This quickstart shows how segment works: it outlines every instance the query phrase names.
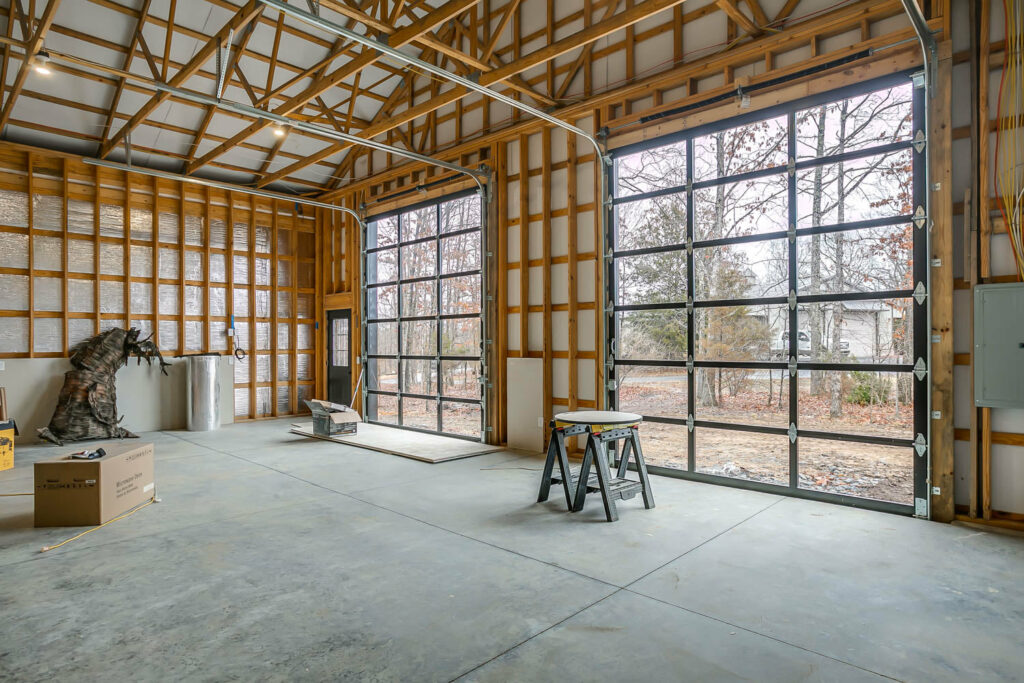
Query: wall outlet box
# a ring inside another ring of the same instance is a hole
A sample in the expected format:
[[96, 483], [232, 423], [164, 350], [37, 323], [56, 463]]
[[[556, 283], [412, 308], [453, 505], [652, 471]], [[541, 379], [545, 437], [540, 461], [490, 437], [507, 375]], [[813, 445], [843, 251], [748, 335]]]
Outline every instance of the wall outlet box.
[[537, 426], [542, 429], [544, 425], [542, 416], [538, 416], [537, 419]]
[[229, 337], [233, 337], [234, 335], [234, 329], [229, 327], [228, 329], [227, 327], [227, 336]]

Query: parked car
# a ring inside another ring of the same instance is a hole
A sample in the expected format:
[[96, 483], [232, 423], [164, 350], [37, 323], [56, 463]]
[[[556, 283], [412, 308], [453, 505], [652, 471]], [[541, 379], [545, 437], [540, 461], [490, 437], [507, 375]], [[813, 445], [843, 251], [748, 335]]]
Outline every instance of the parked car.
[[[789, 346], [790, 340], [788, 331], [783, 331], [779, 335], [773, 342], [771, 350], [772, 356], [776, 358], [785, 358], [789, 356], [790, 350]], [[798, 332], [797, 342], [799, 358], [811, 358], [811, 339], [810, 334], [806, 331], [802, 330]], [[847, 340], [841, 338], [839, 352], [843, 356], [848, 356], [850, 352], [850, 346]], [[822, 340], [824, 350], [829, 350], [827, 340]]]

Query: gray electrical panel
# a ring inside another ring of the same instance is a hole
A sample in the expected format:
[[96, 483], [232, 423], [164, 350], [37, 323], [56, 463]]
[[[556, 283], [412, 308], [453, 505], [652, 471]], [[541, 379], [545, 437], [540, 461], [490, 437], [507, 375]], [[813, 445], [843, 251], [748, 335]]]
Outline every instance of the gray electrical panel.
[[977, 406], [1011, 408], [1024, 407], [1024, 283], [978, 285], [974, 289], [974, 336], [975, 402]]

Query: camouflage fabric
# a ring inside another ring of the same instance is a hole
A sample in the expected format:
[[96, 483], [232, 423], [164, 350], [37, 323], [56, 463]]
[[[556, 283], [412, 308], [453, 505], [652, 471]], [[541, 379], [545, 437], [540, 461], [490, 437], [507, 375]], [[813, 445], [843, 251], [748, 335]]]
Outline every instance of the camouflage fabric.
[[84, 341], [72, 348], [71, 363], [74, 368], [65, 374], [65, 381], [58, 398], [56, 410], [48, 427], [39, 430], [39, 436], [60, 446], [66, 441], [112, 438], [136, 438], [135, 434], [121, 427], [117, 415], [115, 381], [116, 372], [134, 355], [140, 364], [143, 358], [150, 364], [155, 356], [164, 375], [169, 364], [164, 361], [157, 347], [149, 338], [139, 341], [139, 329], [113, 328]]

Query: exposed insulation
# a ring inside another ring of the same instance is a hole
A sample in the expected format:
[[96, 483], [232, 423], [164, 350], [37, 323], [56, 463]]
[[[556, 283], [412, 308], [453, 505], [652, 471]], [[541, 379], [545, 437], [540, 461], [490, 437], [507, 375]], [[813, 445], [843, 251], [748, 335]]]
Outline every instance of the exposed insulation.
[[266, 290], [255, 290], [255, 315], [259, 318], [271, 317], [270, 308], [270, 292]]
[[123, 244], [107, 243], [100, 243], [100, 274], [124, 276], [124, 253]]
[[68, 231], [73, 233], [91, 235], [95, 233], [94, 214], [93, 202], [81, 200], [71, 199], [68, 202]]
[[62, 231], [63, 208], [61, 196], [35, 194], [33, 197], [33, 225], [35, 228], [55, 231]]
[[227, 283], [225, 260], [225, 254], [211, 253], [209, 261], [210, 278], [210, 282]]
[[33, 348], [36, 353], [58, 353], [63, 351], [63, 321], [58, 318], [35, 318], [33, 332]]
[[304, 402], [312, 398], [312, 388], [308, 385], [299, 385], [296, 392], [297, 398], [297, 407], [299, 411], [305, 410], [305, 406]]
[[226, 299], [227, 289], [222, 287], [210, 287], [208, 291], [209, 293], [209, 315], [214, 316], [224, 316], [227, 314]]
[[256, 413], [259, 415], [269, 415], [272, 413], [271, 398], [271, 387], [257, 387], [256, 392]]
[[153, 251], [152, 247], [139, 245], [131, 245], [130, 260], [131, 276], [136, 277], [145, 277], [149, 278], [153, 277]]
[[158, 313], [161, 315], [177, 315], [180, 313], [179, 306], [179, 294], [180, 290], [179, 285], [165, 284], [160, 284], [158, 292]]
[[307, 350], [313, 348], [313, 326], [309, 324], [297, 324], [297, 348]]
[[100, 313], [124, 313], [124, 286], [121, 282], [102, 281], [100, 284]]
[[158, 327], [159, 333], [159, 346], [165, 350], [178, 349], [180, 345], [178, 326], [178, 322], [174, 320], [161, 320]]
[[243, 285], [250, 284], [249, 279], [249, 262], [247, 256], [235, 255], [233, 258], [233, 280], [235, 285]]
[[291, 330], [291, 325], [288, 323], [278, 323], [277, 342], [277, 349], [291, 349], [291, 344], [290, 336]]
[[290, 412], [290, 387], [286, 386], [278, 386], [277, 409], [279, 413], [286, 413]]
[[270, 260], [263, 258], [255, 258], [255, 285], [268, 286], [271, 284], [270, 279]]
[[130, 210], [130, 235], [131, 239], [135, 239], [148, 241], [152, 241], [152, 213], [149, 209], [140, 207], [132, 207]]
[[271, 241], [271, 227], [267, 225], [256, 224], [254, 230], [255, 240], [254, 244], [256, 252], [264, 253], [268, 253], [272, 250], [270, 249]]
[[33, 292], [34, 307], [36, 311], [46, 311], [51, 312], [63, 310], [63, 278], [39, 277], [34, 277]]
[[29, 279], [27, 275], [0, 274], [0, 308], [11, 310], [28, 310], [29, 304], [28, 292], [29, 290]]
[[268, 354], [260, 354], [256, 356], [256, 378], [257, 382], [271, 382], [271, 356]]
[[95, 324], [93, 320], [85, 319], [70, 319], [68, 322], [68, 346], [69, 348], [93, 336], [95, 329]]
[[244, 417], [249, 415], [249, 389], [239, 388], [234, 389], [234, 415], [237, 417]]
[[63, 239], [58, 237], [36, 235], [33, 239], [33, 267], [37, 270], [45, 270], [63, 272]]
[[189, 245], [204, 246], [204, 220], [200, 215], [185, 214], [185, 243]]
[[291, 302], [291, 292], [282, 291], [277, 293], [277, 315], [280, 317], [292, 317]]
[[277, 381], [290, 381], [290, 358], [286, 355], [279, 355], [277, 358]]
[[227, 329], [228, 323], [224, 321], [211, 321], [209, 331], [210, 335], [209, 344], [210, 351], [224, 351], [228, 349], [228, 344]]
[[249, 318], [249, 290], [244, 288], [235, 288], [232, 290], [233, 298], [233, 311], [236, 318]]
[[185, 255], [185, 280], [204, 280], [203, 267], [204, 254], [197, 251], [186, 250]]
[[292, 270], [290, 262], [283, 261], [279, 261], [277, 271], [277, 285], [280, 287], [292, 287]]
[[169, 243], [179, 244], [180, 230], [179, 218], [177, 213], [167, 212], [160, 212], [158, 216], [158, 237], [159, 241]]
[[308, 294], [299, 294], [297, 297], [297, 304], [296, 317], [310, 319], [314, 317], [313, 304], [313, 296]]
[[124, 237], [124, 207], [118, 205], [100, 204], [100, 235], [110, 237]]
[[146, 319], [132, 319], [129, 324], [129, 327], [133, 327], [140, 330], [140, 339], [148, 338], [154, 332], [152, 320]]
[[165, 248], [160, 248], [159, 267], [158, 277], [166, 279], [179, 279], [180, 275], [179, 260], [179, 251], [175, 249]]
[[91, 313], [95, 311], [95, 282], [91, 280], [68, 279], [68, 311], [78, 313]]
[[233, 230], [233, 247], [235, 251], [248, 251], [249, 243], [249, 233], [248, 224], [243, 222], [235, 222]]
[[270, 349], [270, 323], [264, 322], [256, 322], [256, 349], [262, 351]]
[[95, 244], [91, 241], [76, 239], [69, 239], [67, 244], [68, 252], [68, 268], [70, 272], [95, 274]]
[[298, 380], [313, 380], [312, 371], [312, 355], [300, 353], [296, 355], [296, 376]]
[[248, 321], [235, 321], [235, 342], [238, 347], [249, 351], [251, 350], [250, 327]]
[[209, 238], [211, 247], [223, 249], [227, 247], [227, 226], [225, 221], [221, 219], [215, 218], [210, 220], [210, 231]]
[[20, 268], [24, 269], [28, 268], [28, 235], [9, 233], [3, 233], [0, 239], [0, 267], [9, 268]]
[[186, 285], [184, 300], [185, 310], [187, 315], [202, 315], [205, 309], [204, 300], [204, 288], [200, 286]]
[[187, 320], [185, 323], [185, 342], [184, 346], [186, 351], [200, 351], [203, 349], [204, 335], [204, 326], [202, 321]]
[[0, 190], [0, 224], [15, 227], [28, 227], [28, 198], [26, 193], [12, 190]]
[[130, 282], [130, 309], [132, 313], [141, 315], [153, 313], [152, 306], [152, 284], [141, 282]]
[[242, 384], [248, 383], [250, 376], [250, 357], [246, 356], [245, 358], [235, 360], [233, 375], [235, 383]]
[[9, 317], [4, 319], [3, 325], [0, 325], [0, 353], [23, 353], [28, 351], [28, 318], [21, 318]]

